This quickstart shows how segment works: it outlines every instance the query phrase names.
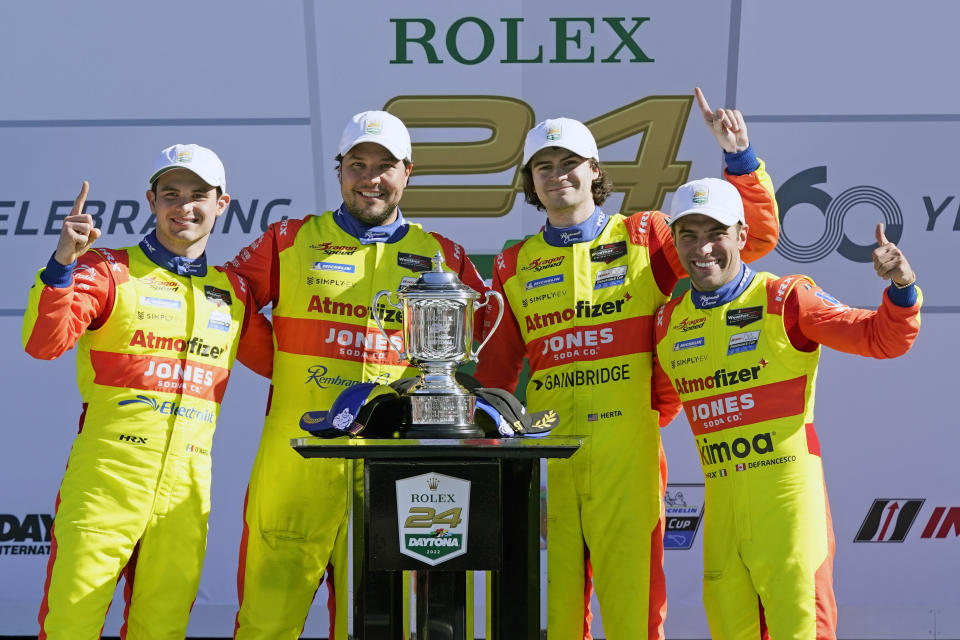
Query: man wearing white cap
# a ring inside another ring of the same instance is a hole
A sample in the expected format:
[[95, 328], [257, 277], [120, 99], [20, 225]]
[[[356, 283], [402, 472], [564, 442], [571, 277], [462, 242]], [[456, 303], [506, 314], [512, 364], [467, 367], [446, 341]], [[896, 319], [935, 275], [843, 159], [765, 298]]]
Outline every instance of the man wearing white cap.
[[[412, 170], [412, 150], [408, 130], [397, 117], [382, 111], [365, 111], [352, 117], [343, 131], [336, 160], [343, 202], [335, 209], [300, 219], [277, 222], [227, 266], [249, 279], [257, 307], [273, 304], [273, 323], [276, 348], [272, 390], [259, 451], [252, 470], [247, 495], [238, 580], [240, 602], [236, 638], [299, 638], [306, 615], [325, 572], [334, 594], [348, 593], [347, 532], [352, 476], [352, 463], [342, 460], [306, 460], [290, 447], [290, 438], [304, 435], [297, 424], [306, 411], [327, 410], [344, 388], [365, 382], [394, 380], [414, 374], [381, 335], [368, 308], [377, 290], [394, 290], [417, 279], [418, 272], [432, 268], [431, 257], [440, 249], [447, 269], [456, 272], [464, 283], [481, 292], [486, 287], [461, 246], [405, 220], [398, 205]], [[330, 638], [347, 638], [347, 607], [331, 602]], [[399, 345], [403, 318], [389, 309], [381, 315], [392, 342]]]
[[[611, 189], [592, 134], [583, 124], [565, 117], [543, 121], [527, 134], [522, 168], [526, 201], [546, 211], [547, 221], [542, 232], [504, 251], [495, 261], [493, 287], [504, 294], [510, 308], [480, 359], [476, 376], [486, 387], [515, 388], [524, 355], [529, 359], [531, 375], [526, 391], [530, 410], [556, 409], [561, 423], [553, 433], [585, 436], [583, 447], [569, 460], [548, 461], [548, 636], [553, 640], [590, 638], [591, 573], [601, 608], [606, 639], [662, 638], [666, 605], [662, 563], [664, 520], [662, 502], [667, 473], [660, 443], [657, 411], [651, 407], [653, 312], [667, 301], [684, 270], [670, 239], [666, 215], [653, 210], [627, 216], [605, 213], [601, 208]], [[777, 211], [771, 181], [752, 150], [740, 111], [719, 109], [713, 113], [699, 89], [695, 90], [704, 119], [725, 152], [727, 176], [747, 202], [752, 229], [747, 256], [753, 259], [772, 249], [778, 235]]]
[[655, 403], [668, 418], [677, 412], [681, 400], [694, 435], [706, 482], [704, 534], [704, 600], [711, 636], [716, 640], [735, 640], [765, 637], [835, 639], [837, 612], [832, 585], [834, 538], [816, 431], [813, 423], [814, 393], [820, 346], [877, 358], [893, 358], [908, 351], [919, 331], [922, 297], [912, 269], [900, 250], [885, 239], [882, 222], [877, 227], [873, 261], [878, 277], [891, 280], [878, 311], [851, 308], [837, 301], [805, 276], [778, 277], [769, 273], [756, 273], [740, 260], [748, 232], [740, 195], [727, 182], [708, 178], [683, 185], [673, 197], [671, 225], [676, 251], [691, 280], [692, 289], [660, 309], [656, 317]]
[[54, 359], [77, 344], [78, 383], [83, 400], [80, 427], [57, 500], [44, 598], [39, 615], [40, 639], [98, 639], [120, 574], [126, 579], [123, 635], [128, 638], [185, 637], [189, 613], [197, 592], [205, 549], [210, 500], [210, 451], [217, 415], [235, 357], [266, 377], [272, 372], [270, 325], [254, 311], [248, 288], [238, 276], [206, 265], [205, 247], [214, 222], [228, 204], [223, 166], [213, 151], [196, 145], [175, 145], [159, 153], [146, 196], [157, 225], [137, 246], [116, 250], [90, 248], [100, 234], [91, 216], [83, 212], [89, 187], [85, 181], [70, 214], [64, 220], [56, 251], [32, 286], [23, 326], [24, 349], [35, 358]]

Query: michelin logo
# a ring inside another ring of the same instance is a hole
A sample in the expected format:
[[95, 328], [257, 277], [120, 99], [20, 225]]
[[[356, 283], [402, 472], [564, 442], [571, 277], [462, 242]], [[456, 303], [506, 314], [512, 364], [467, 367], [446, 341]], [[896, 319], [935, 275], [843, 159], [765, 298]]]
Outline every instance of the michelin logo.
[[541, 287], [562, 282], [564, 281], [563, 273], [528, 281], [525, 286], [526, 290], [530, 290]]

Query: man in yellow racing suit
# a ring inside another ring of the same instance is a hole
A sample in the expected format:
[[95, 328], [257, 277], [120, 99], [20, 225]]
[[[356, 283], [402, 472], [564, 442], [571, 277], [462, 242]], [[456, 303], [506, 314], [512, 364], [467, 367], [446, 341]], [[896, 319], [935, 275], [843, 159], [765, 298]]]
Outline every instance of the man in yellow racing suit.
[[[553, 433], [584, 436], [584, 444], [570, 460], [548, 461], [548, 594], [548, 634], [551, 640], [590, 638], [591, 570], [602, 612], [604, 631], [608, 639], [662, 638], [666, 606], [663, 570], [663, 494], [666, 478], [656, 411], [651, 406], [653, 312], [668, 299], [683, 271], [671, 242], [664, 213], [646, 210], [627, 217], [601, 210], [611, 185], [599, 163], [596, 142], [585, 125], [565, 117], [543, 121], [528, 133], [523, 156], [524, 187], [528, 202], [547, 212], [544, 231], [501, 253], [495, 261], [493, 286], [504, 295], [508, 307], [500, 327], [481, 356], [476, 375], [484, 386], [514, 389], [524, 355], [529, 359], [531, 376], [526, 391], [530, 410], [556, 409], [561, 422]], [[778, 235], [778, 219], [771, 181], [750, 146], [742, 115], [736, 110], [711, 110], [697, 89], [702, 114], [726, 153], [727, 177], [747, 202], [752, 226], [748, 255], [752, 260], [772, 249]]]
[[[402, 349], [402, 314], [388, 305], [378, 310], [390, 341], [379, 332], [370, 307], [374, 294], [384, 289], [393, 291], [416, 280], [420, 271], [432, 269], [431, 257], [440, 250], [447, 269], [456, 272], [464, 283], [480, 292], [487, 289], [461, 246], [406, 220], [397, 207], [412, 169], [410, 136], [400, 119], [380, 110], [355, 114], [342, 133], [337, 160], [343, 203], [335, 210], [297, 220], [285, 220], [271, 225], [263, 236], [242, 251], [227, 267], [249, 280], [257, 309], [272, 303], [275, 353], [271, 391], [262, 438], [248, 486], [238, 573], [240, 608], [237, 618], [236, 638], [299, 638], [309, 607], [325, 573], [334, 595], [347, 594], [347, 530], [352, 491], [352, 464], [344, 460], [305, 460], [290, 446], [290, 438], [302, 436], [298, 420], [307, 411], [328, 409], [343, 388], [378, 379], [388, 381], [411, 375], [416, 371], [399, 358], [393, 346]], [[347, 608], [330, 599], [330, 638], [347, 638]]]
[[219, 408], [235, 357], [266, 377], [272, 364], [269, 323], [252, 312], [249, 290], [240, 277], [207, 266], [204, 250], [213, 224], [228, 204], [223, 167], [213, 151], [196, 145], [176, 145], [160, 152], [147, 196], [157, 227], [137, 245], [119, 250], [89, 248], [100, 234], [89, 214], [82, 213], [89, 187], [85, 181], [71, 213], [64, 220], [56, 251], [31, 288], [23, 329], [24, 349], [35, 358], [54, 359], [77, 344], [77, 377], [83, 403], [79, 429], [58, 496], [44, 596], [39, 615], [40, 639], [98, 639], [119, 577], [125, 577], [123, 638], [184, 638], [203, 563], [210, 506], [211, 443]]
[[708, 178], [685, 184], [673, 197], [671, 225], [675, 246], [694, 288], [661, 309], [656, 316], [655, 390], [664, 421], [673, 417], [680, 399], [696, 440], [706, 485], [704, 532], [704, 601], [712, 638], [716, 640], [745, 640], [761, 637], [835, 639], [837, 613], [832, 586], [834, 540], [817, 435], [813, 425], [815, 384], [821, 344], [846, 352], [881, 358], [897, 357], [907, 351], [918, 333], [922, 298], [911, 267], [897, 247], [886, 240], [880, 223], [873, 258], [878, 276], [892, 280], [877, 311], [854, 309], [837, 301], [804, 276], [778, 277], [768, 273], [755, 273], [739, 259], [747, 234], [740, 195], [725, 182]]

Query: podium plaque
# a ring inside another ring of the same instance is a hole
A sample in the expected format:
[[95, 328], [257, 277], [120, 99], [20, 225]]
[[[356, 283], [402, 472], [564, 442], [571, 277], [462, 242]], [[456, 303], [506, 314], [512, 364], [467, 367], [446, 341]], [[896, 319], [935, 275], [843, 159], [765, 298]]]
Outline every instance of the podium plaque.
[[472, 595], [467, 588], [466, 571], [491, 571], [487, 637], [496, 640], [540, 637], [539, 502], [540, 458], [570, 458], [582, 443], [578, 437], [548, 437], [538, 438], [490, 439], [323, 439], [311, 437], [292, 439], [291, 444], [303, 457], [364, 459], [364, 475], [354, 493], [353, 526], [353, 637], [359, 640], [400, 640], [409, 637], [403, 621], [403, 571], [412, 571], [416, 585], [416, 640], [470, 640]]

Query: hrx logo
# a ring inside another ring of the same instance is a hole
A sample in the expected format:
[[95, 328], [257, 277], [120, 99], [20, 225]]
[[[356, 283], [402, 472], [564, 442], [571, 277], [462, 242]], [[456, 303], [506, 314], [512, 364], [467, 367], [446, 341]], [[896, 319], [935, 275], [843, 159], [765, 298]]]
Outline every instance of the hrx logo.
[[[924, 499], [875, 499], [855, 536], [854, 542], [903, 542], [911, 529], [925, 501]], [[928, 518], [920, 537], [924, 539], [937, 538], [946, 538], [952, 532], [954, 537], [960, 536], [960, 507], [936, 506]]]

